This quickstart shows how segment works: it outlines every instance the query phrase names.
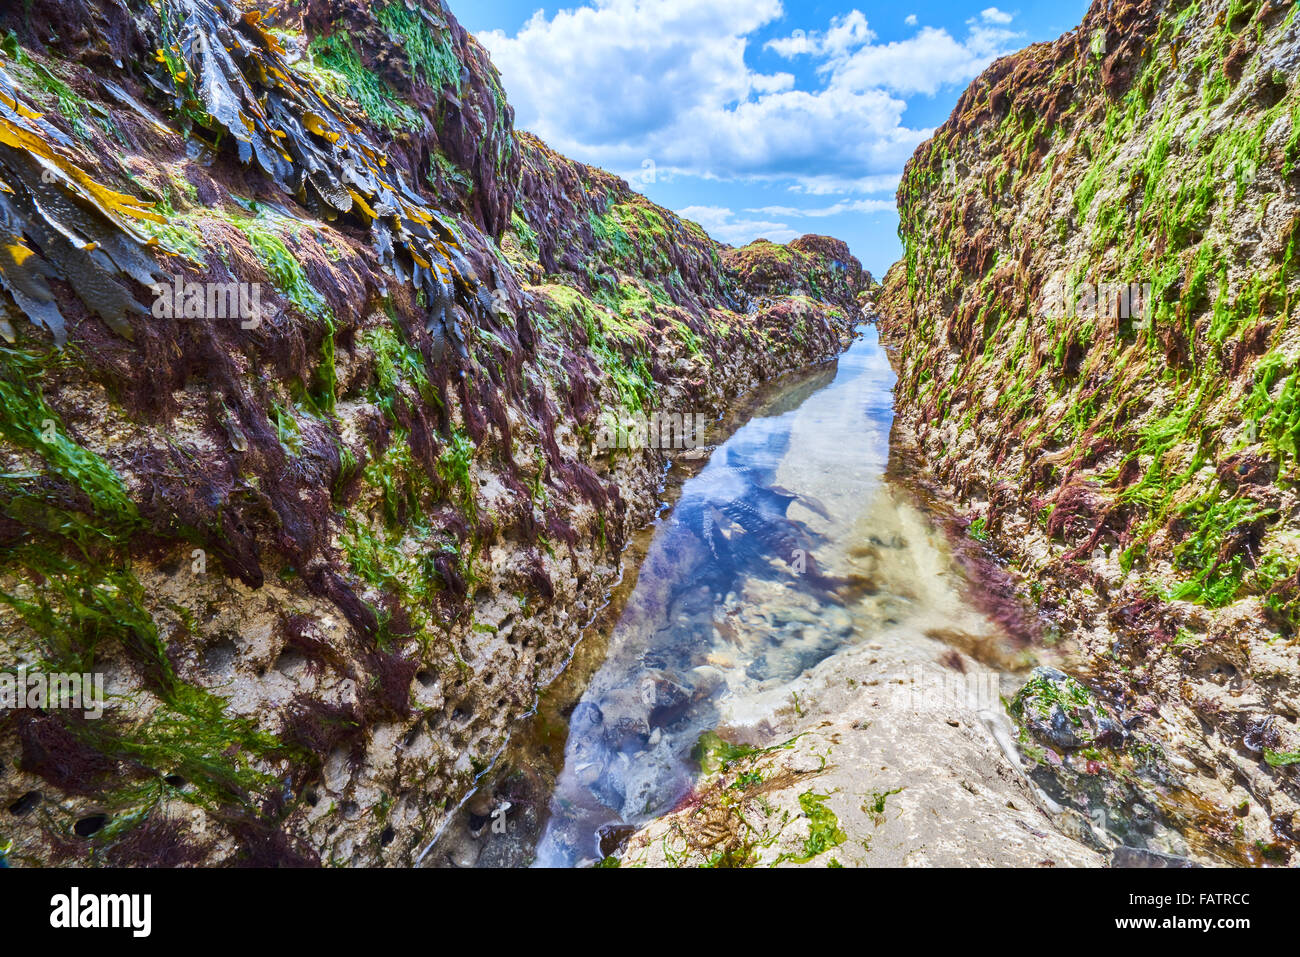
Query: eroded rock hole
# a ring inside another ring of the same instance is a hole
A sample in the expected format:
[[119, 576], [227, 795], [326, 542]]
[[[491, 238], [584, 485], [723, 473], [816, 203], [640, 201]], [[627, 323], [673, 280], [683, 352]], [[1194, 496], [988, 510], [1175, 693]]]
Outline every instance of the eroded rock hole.
[[82, 818], [76, 821], [73, 828], [75, 834], [80, 837], [85, 838], [91, 837], [102, 829], [108, 821], [107, 814], [94, 814]]
[[24, 816], [36, 808], [40, 803], [42, 799], [42, 794], [38, 791], [29, 791], [10, 804], [8, 809], [11, 814], [18, 817]]
[[1261, 106], [1265, 108], [1270, 108], [1280, 102], [1286, 94], [1287, 88], [1287, 80], [1285, 74], [1275, 70], [1260, 77], [1257, 86], [1256, 96]]
[[307, 664], [307, 657], [299, 650], [288, 646], [279, 655], [274, 665], [275, 670], [283, 674], [289, 674], [298, 670]]
[[206, 649], [203, 655], [203, 669], [211, 674], [227, 674], [233, 672], [237, 654], [237, 650], [233, 641], [227, 639], [216, 643]]

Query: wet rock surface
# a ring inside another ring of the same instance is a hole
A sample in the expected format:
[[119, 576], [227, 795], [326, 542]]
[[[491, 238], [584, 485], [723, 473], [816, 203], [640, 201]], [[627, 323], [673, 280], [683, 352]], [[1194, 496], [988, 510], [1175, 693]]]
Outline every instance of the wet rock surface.
[[1032, 736], [1060, 750], [1072, 751], [1087, 747], [1123, 748], [1127, 732], [1111, 710], [1088, 689], [1075, 679], [1054, 668], [1040, 667], [1034, 669], [1025, 685], [1018, 690], [1009, 711]]

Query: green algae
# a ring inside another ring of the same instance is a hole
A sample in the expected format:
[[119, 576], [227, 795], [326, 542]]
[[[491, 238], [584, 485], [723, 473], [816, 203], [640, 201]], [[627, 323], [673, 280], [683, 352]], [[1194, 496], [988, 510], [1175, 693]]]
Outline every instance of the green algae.
[[632, 412], [640, 412], [648, 408], [656, 389], [648, 360], [648, 346], [640, 329], [608, 308], [601, 308], [579, 292], [567, 286], [550, 286], [545, 289], [546, 297], [556, 305], [567, 322], [576, 322], [586, 335], [591, 351], [604, 374], [615, 390], [623, 406]]
[[593, 209], [588, 211], [588, 224], [596, 241], [610, 249], [612, 263], [627, 263], [631, 261], [636, 248], [615, 207], [602, 215]]
[[764, 748], [741, 744], [733, 744], [722, 738], [714, 731], [706, 731], [701, 734], [691, 753], [692, 760], [698, 763], [703, 773], [708, 774], [727, 770], [737, 763], [743, 760], [784, 750], [791, 750], [801, 734], [775, 745]]
[[512, 210], [511, 227], [520, 244], [522, 249], [526, 256], [528, 261], [537, 261], [540, 254], [540, 246], [537, 234], [518, 209]]
[[477, 502], [470, 472], [476, 448], [471, 440], [458, 430], [454, 430], [438, 462], [438, 470], [440, 475], [458, 494], [460, 504], [468, 516], [472, 519], [477, 515]]
[[[0, 51], [12, 60], [22, 78], [28, 81], [27, 85], [43, 93], [65, 118], [78, 138], [88, 141], [92, 138], [88, 122], [89, 104], [46, 66], [33, 60], [21, 46], [15, 34], [11, 31], [0, 43]], [[106, 131], [113, 132], [110, 126], [105, 124]]]
[[393, 528], [401, 527], [404, 519], [421, 511], [422, 500], [429, 491], [428, 477], [414, 459], [407, 432], [398, 428], [393, 433], [390, 442], [382, 454], [372, 457], [363, 470], [363, 480], [366, 485], [379, 491], [382, 510], [386, 523]]
[[262, 213], [252, 218], [235, 218], [232, 223], [242, 232], [278, 290], [305, 315], [321, 322], [323, 327], [319, 359], [308, 387], [299, 397], [307, 402], [315, 414], [333, 415], [337, 400], [337, 377], [335, 349], [337, 322], [324, 297], [310, 282], [302, 265], [273, 225], [273, 221]]
[[93, 672], [105, 644], [119, 646], [141, 672], [159, 703], [141, 719], [129, 719], [113, 710], [102, 721], [65, 724], [67, 730], [102, 759], [127, 765], [136, 781], [104, 802], [115, 816], [109, 835], [144, 817], [142, 809], [162, 799], [161, 776], [178, 774], [191, 784], [178, 797], [200, 806], [246, 805], [273, 787], [274, 777], [258, 766], [287, 756], [280, 742], [247, 719], [230, 717], [222, 698], [179, 679], [130, 561], [131, 541], [144, 524], [112, 466], [71, 438], [40, 395], [41, 364], [30, 356], [3, 349], [0, 353], [0, 430], [8, 441], [41, 455], [46, 475], [80, 491], [90, 508], [86, 512], [33, 485], [34, 473], [0, 476], [0, 511], [26, 528], [26, 537], [6, 554], [3, 569], [31, 587], [0, 592], [0, 602], [12, 608], [40, 643], [43, 664], [52, 671]]
[[[1199, 104], [1202, 119], [1188, 129], [1172, 97], [1155, 117], [1147, 115], [1166, 66], [1161, 57], [1146, 55], [1128, 92], [1107, 110], [1101, 134], [1079, 134], [1077, 145], [1090, 160], [1072, 195], [1073, 214], [1091, 227], [1091, 252], [1097, 256], [1116, 246], [1127, 274], [1151, 276], [1158, 293], [1183, 287], [1172, 295], [1157, 295], [1153, 322], [1124, 329], [1145, 341], [1145, 353], [1113, 354], [1114, 374], [1099, 362], [1096, 329], [1047, 327], [1052, 367], [1063, 371], [1068, 349], [1077, 344], [1088, 356], [1083, 372], [1105, 377], [1106, 400], [1075, 394], [1052, 432], [1056, 442], [1077, 441], [1090, 434], [1131, 451], [1106, 477], [1113, 484], [1135, 458], [1149, 463], [1134, 484], [1118, 490], [1120, 502], [1140, 505], [1148, 512], [1125, 556], [1125, 568], [1145, 550], [1145, 540], [1171, 520], [1185, 527], [1175, 565], [1192, 577], [1167, 589], [1170, 594], [1218, 606], [1240, 594], [1249, 567], [1241, 554], [1219, 561], [1216, 552], [1249, 525], [1272, 520], [1246, 503], [1199, 487], [1201, 470], [1217, 453], [1206, 419], [1222, 395], [1218, 357], [1192, 349], [1185, 368], [1158, 369], [1170, 327], [1179, 327], [1188, 342], [1227, 343], [1273, 315], [1288, 315], [1295, 245], [1291, 241], [1276, 267], [1256, 271], [1234, 289], [1223, 253], [1203, 235], [1246, 197], [1262, 158], [1265, 133], [1295, 108], [1284, 99], [1245, 126], [1204, 133], [1209, 112], [1225, 91], [1208, 65], [1219, 60], [1237, 32], [1225, 28], [1211, 46], [1218, 55], [1197, 65], [1213, 81]], [[1294, 386], [1275, 353], [1259, 362], [1256, 384], [1243, 412], [1266, 448], [1282, 465], [1293, 458], [1296, 433]], [[949, 148], [941, 133], [930, 150], [931, 164], [911, 167], [900, 191], [908, 291], [913, 300], [931, 295], [929, 264], [946, 237], [923, 246], [925, 215], [916, 203], [939, 183], [938, 172]], [[1003, 421], [1035, 418], [1022, 441], [1044, 429], [1035, 404], [1041, 383], [1023, 370], [1027, 342], [1022, 332], [1003, 367], [996, 400]], [[1126, 422], [1122, 393], [1141, 373], [1171, 382], [1173, 394], [1153, 418], [1135, 427]], [[1009, 144], [1003, 156], [1026, 158], [1031, 122], [1013, 110], [1002, 122], [1000, 136]], [[1157, 49], [1181, 33], [1196, 9], [1188, 7], [1164, 20], [1148, 49]], [[986, 296], [974, 326], [984, 329], [983, 353], [994, 357], [1005, 317], [990, 322]], [[1141, 123], [1146, 141], [1135, 171], [1116, 157]], [[1188, 178], [1169, 173], [1174, 155], [1194, 152], [1205, 158]], [[950, 387], [937, 398], [936, 415], [941, 422], [948, 415]], [[1141, 190], [1137, 213], [1130, 212], [1124, 197], [1136, 186]], [[1059, 130], [1045, 127], [1040, 132], [1059, 145]], [[919, 396], [921, 379], [903, 385]], [[1230, 184], [1227, 199], [1221, 199], [1223, 180]]]
[[1300, 366], [1279, 353], [1274, 352], [1262, 359], [1255, 368], [1253, 387], [1242, 408], [1242, 416], [1251, 426], [1254, 434], [1281, 464], [1300, 462]]
[[1278, 752], [1271, 749], [1265, 749], [1264, 755], [1266, 763], [1271, 767], [1288, 767], [1293, 765], [1300, 764], [1300, 751], [1290, 752]]
[[1023, 720], [1026, 707], [1032, 706], [1039, 720], [1049, 719], [1058, 706], [1072, 724], [1080, 726], [1084, 723], [1078, 712], [1093, 705], [1093, 697], [1086, 687], [1071, 676], [1066, 676], [1063, 681], [1055, 681], [1043, 675], [1035, 675], [1021, 687], [1007, 710], [1017, 721]]
[[789, 860], [795, 863], [806, 863], [818, 856], [846, 842], [848, 838], [847, 833], [840, 827], [838, 816], [825, 804], [832, 794], [819, 794], [812, 790], [799, 794], [799, 804], [809, 823], [809, 833], [804, 843], [802, 856], [784, 855], [777, 861]]
[[436, 31], [419, 10], [411, 10], [401, 0], [374, 7], [374, 16], [392, 35], [401, 39], [403, 49], [416, 72], [426, 84], [436, 90], [449, 88], [457, 92], [461, 91], [461, 67], [448, 31]]
[[883, 822], [888, 798], [901, 792], [905, 789], [901, 787], [884, 791], [873, 791], [869, 800], [862, 805], [863, 812], [871, 816], [874, 824], [878, 826]]
[[1225, 560], [1220, 557], [1225, 543], [1235, 534], [1273, 516], [1275, 510], [1264, 508], [1251, 499], [1239, 497], [1224, 499], [1220, 488], [1216, 487], [1185, 507], [1179, 515], [1194, 529], [1189, 537], [1174, 548], [1174, 560], [1177, 567], [1188, 570], [1199, 570], [1193, 577], [1171, 590], [1169, 597], [1173, 599], [1186, 598], [1216, 607], [1228, 604], [1238, 596], [1247, 568], [1247, 557], [1238, 551]]
[[[120, 477], [103, 459], [73, 439], [59, 417], [47, 404], [37, 385], [46, 368], [55, 360], [37, 357], [18, 350], [0, 348], [0, 432], [6, 440], [41, 456], [48, 472], [88, 496], [94, 518], [93, 523], [75, 523], [66, 515], [52, 531], [73, 533], [83, 546], [92, 537], [111, 544], [121, 544], [140, 524], [139, 516]], [[4, 482], [13, 482], [36, 477], [30, 475], [3, 475]]]
[[352, 41], [343, 32], [313, 36], [308, 48], [313, 60], [312, 65], [318, 73], [325, 74], [330, 86], [336, 88], [343, 87], [373, 121], [393, 132], [414, 131], [422, 129], [423, 121], [420, 116], [392, 87], [362, 64], [360, 55]]
[[309, 281], [301, 264], [268, 219], [259, 216], [252, 218], [238, 218], [233, 221], [245, 236], [257, 257], [265, 268], [278, 289], [307, 316], [322, 317], [329, 313], [324, 297]]
[[171, 195], [166, 195], [156, 208], [167, 222], [160, 224], [145, 220], [141, 226], [148, 234], [157, 239], [162, 247], [173, 253], [184, 257], [203, 267], [207, 265], [206, 241], [199, 227], [201, 214], [194, 212], [178, 213], [173, 204]]

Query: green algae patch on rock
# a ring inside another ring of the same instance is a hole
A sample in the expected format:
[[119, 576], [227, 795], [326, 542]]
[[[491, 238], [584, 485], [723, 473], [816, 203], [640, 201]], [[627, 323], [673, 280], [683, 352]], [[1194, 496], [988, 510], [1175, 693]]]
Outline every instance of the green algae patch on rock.
[[738, 762], [752, 757], [774, 753], [779, 750], [789, 750], [793, 748], [799, 736], [777, 744], [762, 748], [744, 744], [734, 744], [723, 738], [714, 731], [707, 731], [702, 733], [691, 753], [691, 758], [698, 763], [702, 772], [706, 774], [729, 769]]
[[799, 796], [799, 804], [808, 822], [809, 834], [804, 843], [802, 856], [790, 858], [797, 863], [806, 863], [818, 856], [842, 844], [848, 839], [848, 835], [840, 828], [838, 817], [825, 805], [829, 794], [818, 794], [810, 789]]
[[1076, 679], [1052, 668], [1037, 667], [1010, 704], [1009, 711], [1034, 737], [1056, 748], [1069, 751], [1096, 746], [1122, 747], [1126, 736], [1124, 728], [1111, 711], [1096, 695]]

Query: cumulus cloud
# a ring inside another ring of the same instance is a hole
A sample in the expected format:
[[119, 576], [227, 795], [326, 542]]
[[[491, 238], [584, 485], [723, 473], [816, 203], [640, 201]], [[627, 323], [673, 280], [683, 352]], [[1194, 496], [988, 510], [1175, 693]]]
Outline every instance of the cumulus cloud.
[[981, 11], [980, 16], [984, 22], [1005, 25], [1010, 24], [1014, 18], [1014, 14], [1004, 12], [995, 7], [990, 7]]
[[773, 242], [784, 243], [799, 237], [803, 233], [782, 222], [738, 218], [735, 212], [728, 208], [713, 206], [688, 206], [676, 211], [679, 216], [699, 224], [715, 239], [731, 245], [741, 246], [759, 238], [765, 238]]
[[975, 26], [965, 40], [958, 41], [944, 29], [925, 26], [912, 38], [883, 45], [869, 46], [827, 64], [823, 69], [830, 74], [830, 89], [885, 89], [904, 96], [915, 94], [934, 95], [942, 86], [965, 84], [976, 76], [999, 55], [1008, 49], [1007, 43], [1014, 35], [1002, 29]]
[[[798, 89], [793, 73], [755, 71], [745, 62], [751, 34], [783, 16], [781, 0], [735, 0], [721, 5], [693, 0], [594, 0], [594, 4], [549, 14], [539, 10], [513, 37], [496, 30], [478, 35], [500, 69], [521, 127], [534, 131], [560, 151], [619, 172], [640, 170], [648, 158], [663, 175], [682, 174], [720, 179], [790, 180], [811, 185], [835, 180], [849, 184], [897, 170], [929, 131], [908, 128], [902, 121], [907, 102], [881, 86], [817, 83], [815, 89]], [[860, 11], [834, 18], [825, 31], [789, 36], [782, 55], [797, 56], [803, 44], [818, 59], [839, 62], [872, 47], [876, 36]]]
[[[639, 173], [648, 159], [660, 175], [793, 184], [794, 191], [810, 195], [869, 193], [893, 189], [904, 162], [931, 130], [911, 128], [904, 121], [908, 97], [969, 81], [1016, 37], [993, 6], [966, 24], [967, 35], [959, 39], [941, 29], [925, 27], [909, 39], [882, 44], [863, 13], [855, 9], [832, 18], [823, 30], [795, 31], [765, 45], [779, 57], [800, 64], [799, 72], [754, 70], [745, 58], [754, 52], [754, 34], [785, 16], [781, 0], [730, 0], [726, 3], [703, 3], [698, 0], [589, 0], [588, 4], [550, 14], [540, 9], [512, 36], [498, 30], [479, 34], [502, 74], [520, 127], [533, 131], [562, 152], [626, 175]], [[714, 222], [720, 238], [738, 235], [744, 225], [786, 230], [785, 223], [745, 224], [723, 209], [732, 218]]]
[[867, 214], [896, 211], [893, 200], [877, 199], [852, 199], [822, 207], [804, 208], [789, 206], [770, 206], [746, 209], [743, 217], [728, 207], [695, 205], [684, 207], [676, 211], [681, 217], [698, 223], [715, 239], [734, 246], [741, 246], [760, 238], [780, 243], [788, 242], [810, 231], [791, 226], [786, 220], [805, 218], [819, 219], [847, 214]]
[[[900, 173], [887, 173], [855, 178], [845, 178], [832, 175], [815, 174], [806, 176], [789, 187], [790, 191], [796, 193], [821, 196], [836, 194], [861, 193], [868, 194], [895, 192], [901, 180]], [[930, 129], [919, 131], [922, 139], [926, 139], [934, 132]]]
[[[933, 95], [943, 86], [967, 84], [996, 57], [1012, 49], [1012, 41], [1021, 36], [1005, 27], [1013, 18], [993, 6], [967, 22], [968, 35], [960, 41], [943, 28], [923, 27], [914, 37], [879, 45], [864, 16], [856, 10], [846, 16], [833, 18], [827, 31], [769, 41], [766, 47], [787, 58], [807, 54], [824, 59], [817, 71], [828, 78], [827, 93], [840, 89], [855, 91], [877, 89], [903, 96], [920, 94]], [[914, 15], [908, 18], [910, 26], [917, 22]]]
[[563, 10], [549, 17], [539, 9], [513, 38], [498, 30], [478, 35], [501, 72], [520, 125], [533, 130], [557, 148], [618, 165], [651, 157], [662, 167], [684, 156], [667, 156], [662, 148], [674, 132], [682, 132], [684, 118], [725, 117], [731, 106], [789, 90], [794, 80], [789, 74], [763, 75], [749, 69], [745, 62], [746, 36], [782, 14], [781, 0], [738, 0], [724, 4], [705, 4], [690, 0], [596, 0], [595, 5]]
[[918, 18], [916, 14], [911, 14], [906, 17], [904, 21], [905, 25], [910, 26], [916, 26], [918, 23]]
[[765, 44], [765, 49], [770, 49], [788, 59], [800, 55], [828, 56], [833, 57], [845, 55], [848, 51], [859, 48], [874, 41], [877, 35], [871, 30], [864, 14], [856, 9], [846, 15], [833, 17], [827, 31], [809, 33], [800, 29], [787, 37], [774, 39]]
[[844, 200], [831, 206], [816, 208], [800, 208], [784, 206], [771, 206], [749, 209], [745, 212], [756, 214], [788, 218], [801, 217], [822, 218], [841, 215], [848, 213], [860, 213], [865, 214], [894, 211], [896, 207], [892, 200], [874, 199]]

